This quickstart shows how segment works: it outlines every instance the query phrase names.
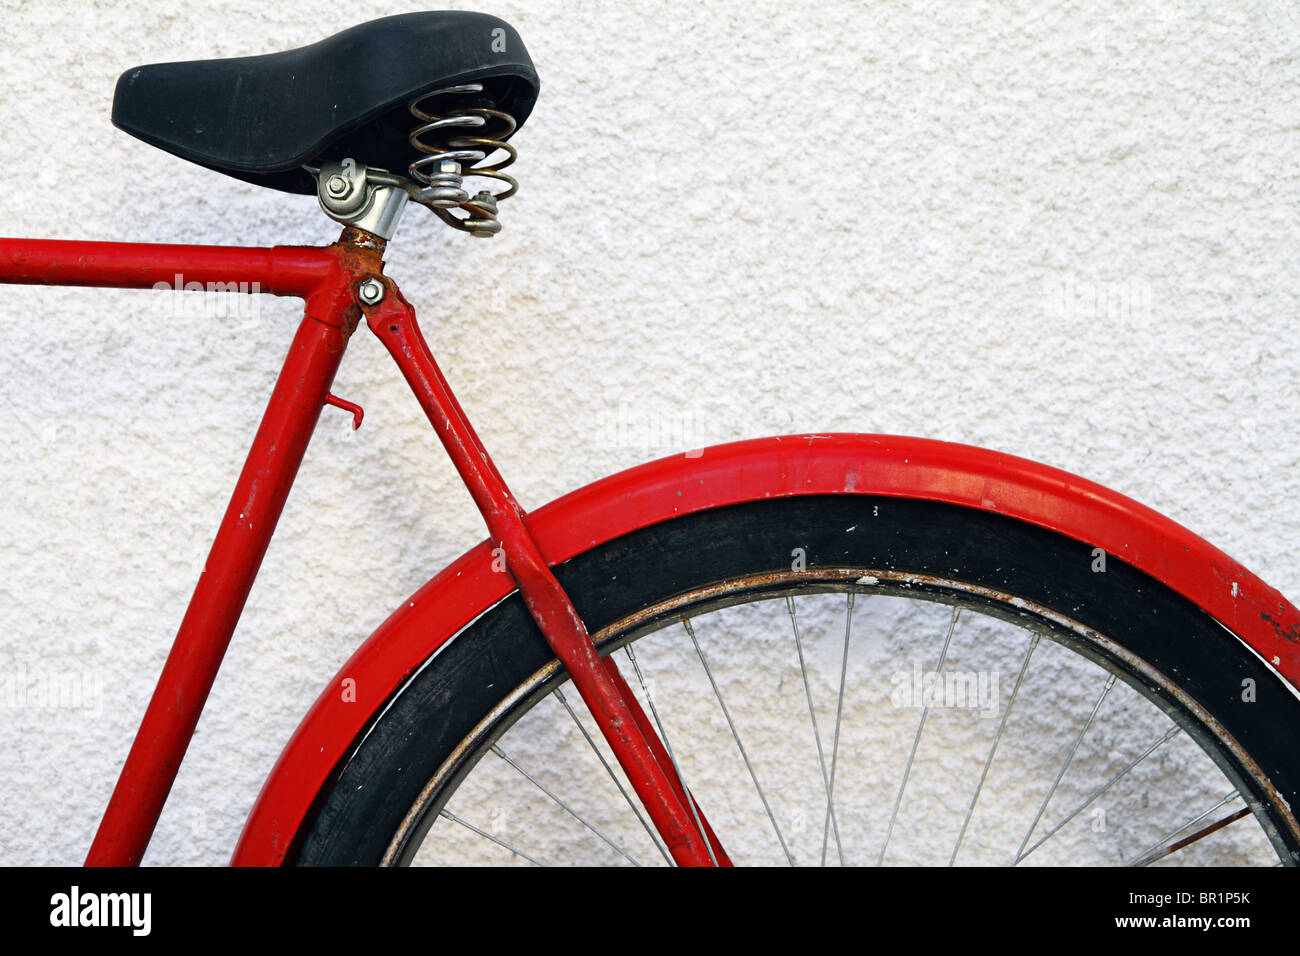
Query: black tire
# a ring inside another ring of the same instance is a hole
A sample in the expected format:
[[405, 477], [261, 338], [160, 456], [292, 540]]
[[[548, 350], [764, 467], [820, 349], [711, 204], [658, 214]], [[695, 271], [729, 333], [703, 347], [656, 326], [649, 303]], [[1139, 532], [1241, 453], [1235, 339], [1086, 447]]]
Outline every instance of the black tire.
[[[1143, 691], [1192, 735], [1240, 790], [1285, 862], [1294, 864], [1300, 843], [1290, 806], [1300, 806], [1300, 762], [1293, 742], [1300, 723], [1300, 701], [1276, 674], [1198, 606], [1110, 555], [1105, 573], [1095, 573], [1092, 546], [995, 514], [925, 501], [845, 495], [765, 500], [689, 515], [636, 532], [581, 554], [555, 571], [593, 635], [647, 607], [714, 582], [784, 571], [783, 590], [790, 591], [791, 549], [804, 548], [808, 589], [825, 586], [816, 574], [843, 567], [916, 575], [914, 581], [882, 580], [879, 586], [916, 592], [926, 576], [958, 580], [1020, 599], [1017, 605], [987, 597], [984, 610], [1005, 617], [1033, 618], [1024, 603], [1057, 612], [1114, 642], [1103, 647], [1068, 635], [1063, 640]], [[484, 739], [447, 774], [447, 758], [502, 700], [551, 663], [553, 656], [515, 594], [478, 618], [435, 656], [386, 706], [321, 795], [290, 859], [300, 865], [373, 865], [382, 862], [399, 827], [439, 769], [448, 784], [423, 804], [425, 829], [489, 741]], [[557, 670], [520, 705], [528, 706], [565, 677]], [[641, 622], [635, 634], [609, 638], [611, 645], [638, 637], [656, 622]], [[1241, 688], [1248, 677], [1258, 689], [1254, 701], [1242, 701]], [[1163, 685], [1151, 681], [1152, 674], [1177, 677]], [[409, 843], [395, 860], [402, 863], [415, 850]], [[508, 716], [491, 736], [494, 740], [513, 718]], [[773, 590], [771, 581], [748, 594]]]

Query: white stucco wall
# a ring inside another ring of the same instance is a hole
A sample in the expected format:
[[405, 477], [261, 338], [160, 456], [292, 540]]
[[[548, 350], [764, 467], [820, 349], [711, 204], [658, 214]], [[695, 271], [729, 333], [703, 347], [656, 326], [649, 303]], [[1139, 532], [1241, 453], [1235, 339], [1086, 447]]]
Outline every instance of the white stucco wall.
[[[526, 508], [650, 457], [703, 443], [802, 430], [884, 431], [982, 444], [1060, 466], [1121, 490], [1198, 531], [1292, 597], [1300, 593], [1295, 334], [1300, 327], [1300, 13], [1286, 2], [1207, 4], [1024, 3], [1016, 9], [942, 1], [917, 8], [789, 0], [779, 3], [499, 3], [485, 6], [518, 27], [542, 76], [543, 96], [516, 142], [521, 193], [503, 205], [504, 235], [491, 242], [472, 241], [413, 209], [396, 237], [388, 268], [420, 310], [434, 352]], [[22, 288], [9, 291], [0, 343], [0, 670], [18, 677], [75, 673], [103, 688], [97, 706], [0, 708], [0, 863], [77, 863], [83, 857], [181, 615], [295, 324], [295, 303], [258, 299], [251, 315], [177, 314], [148, 293]], [[366, 407], [366, 425], [353, 436], [343, 413], [327, 409], [147, 859], [151, 864], [224, 861], [265, 773], [311, 700], [346, 656], [401, 599], [482, 535], [480, 520], [380, 346], [359, 332], [340, 373], [335, 392]], [[312, 42], [369, 14], [358, 8], [218, 0], [185, 4], [0, 0], [0, 159], [6, 180], [3, 233], [22, 236], [211, 243], [328, 243], [338, 230], [305, 199], [258, 189], [181, 162], [113, 130], [108, 115], [117, 74], [142, 62], [267, 52]], [[387, 3], [373, 15], [419, 9], [420, 4]]]

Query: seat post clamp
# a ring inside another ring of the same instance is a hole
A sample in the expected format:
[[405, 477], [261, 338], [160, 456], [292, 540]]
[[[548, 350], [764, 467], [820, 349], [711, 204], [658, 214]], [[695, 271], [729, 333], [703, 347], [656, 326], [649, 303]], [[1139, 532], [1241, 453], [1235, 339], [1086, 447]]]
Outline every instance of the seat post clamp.
[[337, 222], [370, 232], [385, 240], [391, 239], [409, 197], [408, 191], [396, 182], [397, 178], [383, 170], [371, 170], [364, 164], [346, 160], [323, 162], [318, 168], [306, 167], [316, 177], [318, 200], [323, 211]]

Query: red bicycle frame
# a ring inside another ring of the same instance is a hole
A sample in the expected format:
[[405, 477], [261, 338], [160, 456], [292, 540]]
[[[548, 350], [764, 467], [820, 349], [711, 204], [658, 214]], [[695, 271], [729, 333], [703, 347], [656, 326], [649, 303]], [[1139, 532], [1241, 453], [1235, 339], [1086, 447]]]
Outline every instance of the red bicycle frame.
[[[134, 865], [140, 862], [176, 776], [323, 407], [329, 402], [360, 412], [329, 393], [350, 336], [362, 317], [392, 354], [471, 493], [505, 559], [504, 565], [546, 639], [564, 664], [677, 863], [727, 865], [726, 854], [673, 771], [666, 752], [612, 661], [600, 659], [582, 622], [532, 538], [524, 516], [437, 367], [416, 323], [414, 311], [382, 271], [384, 242], [369, 233], [349, 228], [334, 245], [324, 248], [248, 248], [0, 239], [0, 282], [134, 288], [151, 288], [182, 276], [186, 282], [219, 283], [303, 298], [307, 306], [205, 565], [86, 861], [88, 865]], [[383, 291], [362, 301], [357, 291], [364, 282], [372, 292]]]
[[378, 708], [457, 629], [517, 588], [546, 638], [565, 665], [678, 863], [730, 863], [702, 812], [677, 779], [666, 751], [609, 658], [599, 659], [581, 622], [550, 568], [597, 544], [680, 515], [773, 496], [859, 494], [921, 498], [1007, 515], [1104, 549], [1193, 601], [1293, 685], [1300, 686], [1300, 613], [1281, 594], [1203, 539], [1133, 500], [1065, 472], [997, 452], [928, 440], [868, 435], [817, 435], [753, 440], [654, 462], [595, 483], [526, 516], [512, 496], [431, 356], [409, 305], [382, 271], [383, 242], [352, 228], [329, 248], [233, 248], [0, 239], [0, 282], [147, 288], [183, 277], [188, 281], [256, 284], [261, 291], [305, 299], [305, 311], [207, 561], [90, 852], [87, 864], [138, 864], [175, 777], [324, 404], [359, 410], [329, 393], [349, 338], [363, 317], [397, 362], [483, 515], [491, 537], [429, 582], [362, 645], [339, 673], [360, 689], [358, 703], [341, 704], [337, 679], [322, 693], [273, 768], [244, 828], [233, 863], [283, 864], [315, 796]]

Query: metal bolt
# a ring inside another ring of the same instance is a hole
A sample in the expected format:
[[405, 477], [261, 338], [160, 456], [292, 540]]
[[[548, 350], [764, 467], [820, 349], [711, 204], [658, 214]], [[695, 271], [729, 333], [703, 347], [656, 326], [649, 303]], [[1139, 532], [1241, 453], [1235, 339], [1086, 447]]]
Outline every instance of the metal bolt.
[[351, 186], [347, 179], [337, 173], [329, 177], [326, 184], [326, 188], [330, 196], [337, 199], [342, 198], [350, 192]]
[[358, 288], [358, 297], [364, 305], [375, 305], [383, 300], [385, 293], [384, 285], [379, 281], [373, 278], [366, 278]]
[[466, 204], [481, 214], [476, 217], [471, 217], [477, 224], [471, 230], [471, 235], [482, 238], [489, 238], [500, 232], [502, 227], [500, 221], [496, 218], [498, 209], [496, 198], [490, 191], [483, 190], [478, 193]]
[[468, 200], [468, 194], [463, 188], [463, 180], [460, 163], [450, 159], [441, 159], [433, 163], [427, 174], [427, 186], [424, 192], [424, 200], [431, 206], [442, 208], [453, 208]]

